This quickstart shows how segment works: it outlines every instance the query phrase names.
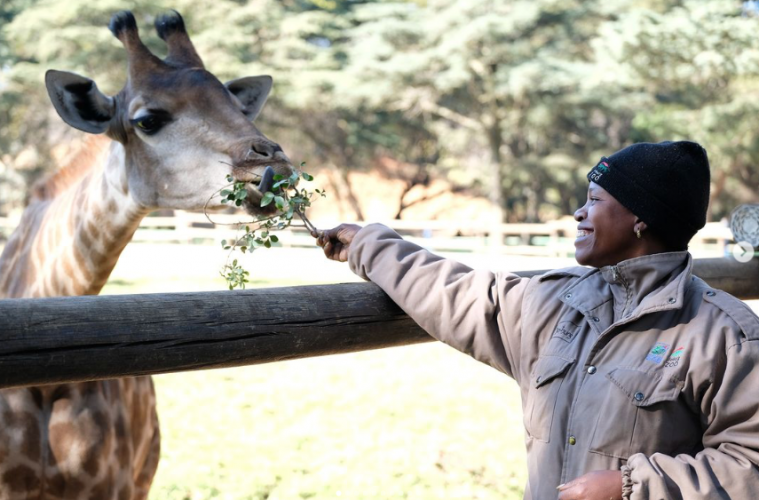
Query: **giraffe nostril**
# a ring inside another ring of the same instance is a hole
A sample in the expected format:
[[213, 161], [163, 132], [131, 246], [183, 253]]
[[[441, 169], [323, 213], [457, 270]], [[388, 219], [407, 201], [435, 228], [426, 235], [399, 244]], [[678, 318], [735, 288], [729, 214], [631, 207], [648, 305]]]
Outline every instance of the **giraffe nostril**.
[[265, 144], [253, 144], [251, 147], [251, 152], [260, 157], [265, 158], [273, 158], [273, 149]]

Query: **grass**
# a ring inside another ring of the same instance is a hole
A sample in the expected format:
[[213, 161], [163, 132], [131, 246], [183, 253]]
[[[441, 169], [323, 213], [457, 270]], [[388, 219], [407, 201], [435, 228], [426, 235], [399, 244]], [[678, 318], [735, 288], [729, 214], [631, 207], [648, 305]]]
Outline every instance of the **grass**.
[[516, 385], [500, 374], [439, 343], [233, 369], [156, 376], [161, 423], [164, 435], [162, 460], [150, 499], [342, 499], [520, 499], [526, 478], [519, 397]]
[[[523, 429], [518, 387], [507, 377], [437, 342], [421, 345], [268, 364], [242, 368], [169, 374], [155, 377], [163, 439], [161, 461], [149, 500], [357, 499], [521, 499], [526, 477]], [[103, 294], [222, 290], [225, 282], [217, 275], [225, 254], [216, 248], [170, 245], [128, 245]], [[251, 271], [254, 286], [285, 286], [358, 280], [343, 264], [328, 262], [316, 250], [284, 248], [257, 252], [243, 265]], [[532, 263], [532, 267], [553, 267], [548, 263]], [[485, 257], [476, 261], [487, 266]]]

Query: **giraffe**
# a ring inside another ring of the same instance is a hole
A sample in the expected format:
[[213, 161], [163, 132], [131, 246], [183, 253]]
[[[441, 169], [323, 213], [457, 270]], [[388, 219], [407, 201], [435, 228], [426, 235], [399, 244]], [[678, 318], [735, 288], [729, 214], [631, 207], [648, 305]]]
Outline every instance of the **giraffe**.
[[[128, 79], [122, 90], [112, 97], [102, 94], [93, 80], [72, 73], [51, 70], [46, 73], [46, 87], [57, 113], [71, 126], [94, 135], [88, 150], [73, 162], [34, 187], [32, 199], [0, 257], [0, 298], [39, 297], [98, 294], [143, 217], [157, 208], [194, 209], [223, 207], [219, 193], [229, 174], [249, 187], [245, 207], [250, 214], [269, 212], [259, 207], [262, 193], [270, 189], [274, 174], [290, 175], [294, 169], [279, 145], [266, 138], [252, 123], [264, 105], [273, 83], [270, 76], [245, 77], [223, 84], [206, 70], [187, 33], [181, 16], [175, 11], [157, 18], [154, 26], [169, 49], [164, 60], [152, 54], [140, 39], [133, 13], [125, 11], [114, 14], [108, 29], [121, 41], [128, 55]], [[0, 390], [0, 500], [40, 498], [59, 500], [145, 500], [158, 464], [160, 437], [153, 384], [150, 377], [133, 377], [114, 380]]]

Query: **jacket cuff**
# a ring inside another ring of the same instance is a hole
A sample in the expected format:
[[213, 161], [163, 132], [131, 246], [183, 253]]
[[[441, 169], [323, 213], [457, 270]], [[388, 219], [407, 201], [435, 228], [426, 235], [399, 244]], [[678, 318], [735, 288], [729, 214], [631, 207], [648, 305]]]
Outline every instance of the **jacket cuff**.
[[622, 474], [622, 500], [630, 500], [632, 493], [633, 488], [633, 484], [631, 476], [631, 469], [626, 465], [622, 465], [620, 470]]

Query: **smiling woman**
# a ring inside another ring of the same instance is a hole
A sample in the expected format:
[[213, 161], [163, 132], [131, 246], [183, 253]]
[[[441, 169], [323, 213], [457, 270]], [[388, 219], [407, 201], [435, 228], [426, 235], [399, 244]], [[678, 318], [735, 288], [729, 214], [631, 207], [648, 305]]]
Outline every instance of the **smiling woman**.
[[734, 297], [712, 288], [691, 273], [693, 263], [686, 244], [705, 223], [710, 181], [707, 152], [697, 144], [685, 141], [632, 145], [600, 161], [589, 173], [588, 202], [574, 213], [578, 224], [576, 260], [586, 266], [562, 269], [531, 278], [479, 270], [434, 255], [380, 225], [342, 225], [324, 232], [317, 241], [329, 259], [348, 261], [354, 273], [377, 284], [432, 336], [515, 378], [522, 392], [529, 475], [525, 499], [587, 500], [677, 498], [759, 498], [759, 392], [759, 319]]
[[705, 150], [696, 143], [682, 141], [677, 143], [666, 142], [658, 144], [636, 144], [617, 152], [609, 158], [603, 158], [588, 174], [589, 185], [587, 203], [575, 212], [575, 218], [579, 223], [576, 242], [576, 258], [579, 264], [601, 267], [637, 257], [671, 251], [685, 250], [689, 241], [697, 231], [705, 225], [709, 193], [709, 165]]
[[[658, 252], [650, 252], [639, 243], [635, 241], [638, 230], [643, 230], [644, 223], [600, 186], [591, 181], [588, 191], [587, 203], [575, 212], [575, 218], [579, 223], [575, 243], [576, 251], [575, 256], [578, 264], [596, 267], [601, 267], [623, 261], [631, 258]], [[652, 237], [646, 241], [654, 244], [658, 244], [658, 239]], [[624, 227], [630, 227], [630, 231], [620, 231]]]

